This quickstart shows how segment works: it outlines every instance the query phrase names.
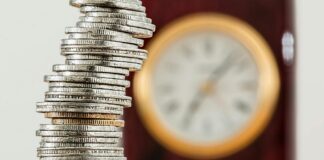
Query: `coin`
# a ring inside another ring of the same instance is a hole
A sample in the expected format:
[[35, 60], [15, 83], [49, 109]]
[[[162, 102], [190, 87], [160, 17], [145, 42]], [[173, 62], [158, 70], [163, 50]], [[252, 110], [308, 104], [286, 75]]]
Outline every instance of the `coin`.
[[72, 27], [66, 27], [65, 29], [65, 33], [68, 34], [77, 34], [75, 33], [84, 34], [90, 34], [100, 36], [116, 36], [124, 38], [132, 38], [133, 36], [126, 33], [114, 30], [109, 29], [91, 28]]
[[119, 138], [108, 138], [86, 137], [42, 137], [41, 140], [42, 142], [46, 142], [63, 143], [61, 142], [70, 143], [117, 143], [119, 142]]
[[104, 48], [98, 47], [91, 47], [69, 46], [65, 46], [61, 48], [61, 54], [64, 55], [91, 55], [110, 56], [131, 57], [132, 58], [146, 59], [147, 57], [147, 53], [142, 51], [142, 50], [135, 51], [121, 50], [117, 50]]
[[140, 64], [124, 62], [111, 61], [99, 60], [71, 60], [67, 59], [66, 62], [66, 64], [73, 65], [98, 65], [111, 67], [122, 68], [127, 68], [131, 70], [135, 70], [140, 69], [142, 65]]
[[124, 121], [122, 120], [110, 120], [92, 119], [59, 119], [56, 118], [52, 119], [52, 124], [56, 124], [58, 125], [62, 124], [69, 125], [86, 125], [103, 126], [109, 126], [124, 127]]
[[[136, 27], [146, 29], [153, 31], [155, 31], [155, 25], [153, 25], [150, 23], [144, 22], [145, 20], [146, 19], [142, 19], [143, 21], [139, 21], [134, 18], [132, 19], [124, 19], [119, 17], [119, 18], [106, 17], [88, 16], [83, 16], [79, 18], [81, 20], [79, 21], [88, 22], [95, 22], [113, 24], [122, 25], [126, 25], [132, 27]], [[88, 12], [90, 13], [86, 13], [86, 15], [93, 14], [99, 14], [104, 12]], [[133, 17], [140, 17], [138, 16], [130, 16]]]
[[112, 48], [112, 49], [116, 48], [133, 49], [137, 49], [138, 47], [137, 45], [122, 43], [123, 42], [118, 42], [106, 40], [87, 39], [62, 39], [62, 41], [61, 45], [91, 45], [102, 46], [108, 48]]
[[70, 4], [73, 6], [78, 7], [87, 6], [85, 5], [90, 5], [105, 6], [114, 8], [118, 8], [132, 10], [136, 11], [145, 12], [145, 7], [140, 5], [140, 4], [133, 3], [129, 3], [129, 1], [110, 0], [94, 0], [96, 1], [90, 0], [70, 0]]
[[[70, 33], [72, 34], [68, 34], [67, 37], [69, 39], [85, 39], [106, 41], [121, 42], [123, 43], [134, 44], [140, 47], [142, 47], [144, 45], [144, 41], [140, 39], [131, 37], [126, 37], [111, 35], [98, 35], [86, 33]], [[105, 44], [106, 43], [100, 42], [101, 43]], [[132, 48], [137, 48], [132, 46]], [[98, 41], [97, 43], [99, 43]]]
[[110, 67], [99, 66], [91, 65], [67, 65], [59, 64], [57, 65], [53, 65], [53, 71], [57, 72], [66, 71], [74, 71], [87, 72], [91, 72], [108, 73], [112, 73], [124, 75], [128, 76], [129, 75], [129, 71], [125, 69], [116, 68]]
[[36, 133], [37, 136], [48, 137], [68, 137], [72, 136], [83, 137], [112, 137], [121, 138], [122, 136], [122, 132], [93, 132], [75, 131], [44, 131], [38, 130]]
[[78, 155], [97, 156], [123, 156], [124, 149], [120, 147], [109, 147], [105, 148], [83, 147], [77, 147], [73, 148], [38, 148], [37, 151], [40, 156], [47, 156], [54, 155], [58, 156], [67, 155]]
[[146, 16], [146, 13], [145, 12], [141, 12], [128, 10], [123, 9], [109, 8], [102, 7], [90, 6], [82, 6], [80, 9], [81, 13], [94, 12], [101, 12], [118, 13], [122, 13], [130, 15], [142, 16]]
[[92, 55], [67, 55], [66, 58], [68, 60], [102, 60], [123, 62], [126, 62], [139, 64], [143, 64], [143, 60], [136, 58], [121, 57], [115, 56], [108, 56]]
[[150, 24], [152, 23], [152, 20], [149, 18], [142, 16], [131, 15], [122, 13], [117, 13], [101, 12], [88, 12], [84, 15], [87, 17], [97, 17], [114, 18], [118, 18], [123, 19], [132, 20], [140, 22], [142, 22]]
[[55, 131], [89, 131], [106, 132], [114, 132], [118, 131], [118, 127], [112, 126], [100, 126], [82, 125], [59, 125], [45, 124], [41, 124], [40, 126], [40, 130]]
[[123, 79], [121, 80], [125, 79], [125, 76], [123, 75], [113, 74], [105, 73], [89, 72], [81, 72], [61, 71], [63, 72], [58, 72], [57, 71], [58, 75], [67, 76], [74, 76], [91, 77], [97, 77], [113, 79]]
[[102, 157], [86, 156], [71, 156], [67, 157], [41, 157], [40, 160], [127, 160], [127, 158], [125, 157]]
[[134, 35], [134, 37], [139, 38], [144, 38], [151, 37], [153, 33], [153, 31], [145, 29], [135, 27], [131, 27], [123, 25], [111, 24], [103, 23], [85, 22], [80, 21], [76, 23], [78, 27], [89, 28], [94, 28], [107, 29], [111, 29], [123, 32], [126, 32]]
[[130, 86], [130, 82], [127, 80], [122, 80], [105, 78], [97, 77], [91, 77], [73, 76], [69, 76], [51, 75], [47, 75], [44, 77], [44, 81], [49, 82], [70, 82], [74, 83], [75, 82], [86, 83], [103, 84], [114, 85], [128, 87]]
[[119, 105], [127, 106], [131, 106], [131, 98], [126, 96], [115, 95], [111, 94], [110, 95], [106, 94], [98, 94], [83, 92], [46, 92], [45, 97], [45, 101], [54, 102], [77, 102], [96, 103], [103, 103]]
[[48, 112], [44, 114], [46, 118], [74, 118], [81, 119], [79, 118], [90, 119], [107, 119], [114, 120], [118, 118], [119, 116], [115, 114], [111, 114], [95, 113], [86, 113], [68, 112]]
[[110, 3], [114, 4], [121, 3], [125, 3], [134, 4], [140, 6], [142, 5], [142, 2], [138, 0], [71, 0], [70, 3], [73, 6], [79, 7], [89, 5], [95, 5], [102, 6], [100, 5], [109, 6]]
[[87, 113], [100, 113], [113, 114], [122, 115], [123, 113], [123, 106], [107, 104], [93, 103], [87, 103], [67, 102], [40, 102], [38, 103], [37, 104], [37, 112], [40, 112], [44, 113], [49, 112], [68, 112]]
[[126, 87], [116, 86], [101, 84], [97, 84], [81, 83], [76, 83], [60, 82], [49, 82], [49, 88], [63, 87], [64, 88], [81, 88], [98, 89], [103, 89], [117, 91], [125, 92], [126, 91]]
[[112, 94], [125, 96], [126, 94], [125, 92], [119, 91], [109, 90], [105, 89], [101, 89], [85, 88], [81, 88], [65, 87], [51, 87], [50, 89], [49, 87], [49, 92], [85, 92], [97, 94], [110, 94], [108, 95]]
[[[82, 147], [87, 147], [100, 148], [111, 147], [115, 147], [119, 146], [118, 144], [104, 143], [53, 143], [41, 142], [40, 145], [40, 147], [45, 148], [64, 148], [69, 147], [67, 148]], [[98, 133], [105, 133], [103, 132], [95, 132]]]

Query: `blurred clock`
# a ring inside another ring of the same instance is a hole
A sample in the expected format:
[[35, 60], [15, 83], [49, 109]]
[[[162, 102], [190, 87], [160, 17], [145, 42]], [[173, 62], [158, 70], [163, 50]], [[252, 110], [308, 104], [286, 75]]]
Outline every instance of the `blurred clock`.
[[152, 135], [164, 146], [183, 156], [199, 158], [212, 158], [231, 154], [254, 140], [263, 129], [271, 116], [278, 96], [279, 88], [279, 76], [276, 63], [268, 46], [259, 34], [245, 23], [228, 16], [212, 14], [201, 14], [197, 15], [191, 15], [174, 23], [158, 34], [149, 47], [150, 55], [142, 71], [134, 77], [134, 95], [137, 102], [137, 106], [144, 123]]
[[134, 108], [126, 112], [125, 142], [127, 155], [129, 160], [174, 160], [197, 159], [250, 160], [292, 160], [292, 133], [293, 79], [294, 53], [290, 48], [294, 48], [291, 18], [290, 1], [275, 1], [244, 0], [235, 3], [223, 0], [207, 0], [203, 3], [198, 0], [177, 1], [167, 0], [161, 1], [145, 1], [149, 15], [158, 27], [157, 35], [147, 45], [150, 53], [142, 71], [135, 75], [133, 83]]

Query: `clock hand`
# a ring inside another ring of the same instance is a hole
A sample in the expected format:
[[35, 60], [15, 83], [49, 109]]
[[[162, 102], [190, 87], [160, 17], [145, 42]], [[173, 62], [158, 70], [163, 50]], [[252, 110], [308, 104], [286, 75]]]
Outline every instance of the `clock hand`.
[[200, 91], [199, 90], [194, 98], [194, 100], [190, 103], [189, 108], [187, 111], [183, 120], [182, 123], [183, 128], [188, 128], [188, 126], [190, 123], [192, 119], [191, 117], [192, 117], [191, 115], [197, 111], [201, 103], [204, 98], [204, 94], [200, 93], [202, 92]]
[[208, 80], [209, 81], [216, 81], [222, 77], [228, 70], [232, 65], [233, 63], [232, 58], [233, 60], [233, 54], [229, 54], [219, 67], [218, 65], [216, 68], [217, 69], [214, 69]]
[[[199, 89], [199, 90], [194, 97], [193, 101], [189, 104], [189, 108], [186, 113], [184, 119], [183, 117], [182, 126], [185, 128], [187, 128], [190, 123], [192, 119], [193, 118], [191, 118], [194, 113], [196, 113], [200, 105], [204, 99], [204, 98], [208, 95], [203, 93], [202, 89]], [[231, 62], [233, 56], [232, 54], [228, 54], [226, 58], [220, 66], [220, 67], [218, 66], [214, 69], [212, 73], [208, 79], [208, 82], [213, 81], [215, 81], [215, 79], [219, 79], [221, 76], [221, 75], [225, 74], [228, 69], [229, 69], [232, 63]]]

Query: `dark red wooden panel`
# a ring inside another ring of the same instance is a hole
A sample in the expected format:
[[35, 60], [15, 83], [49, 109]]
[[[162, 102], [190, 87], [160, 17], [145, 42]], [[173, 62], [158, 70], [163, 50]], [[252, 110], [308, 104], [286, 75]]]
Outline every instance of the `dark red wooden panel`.
[[[289, 31], [293, 33], [293, 2], [290, 0], [143, 0], [144, 5], [146, 6], [148, 15], [158, 27], [157, 32], [167, 24], [176, 19], [193, 13], [206, 12], [212, 12], [221, 13], [233, 16], [245, 21], [251, 25], [262, 34], [272, 48], [280, 68], [281, 80], [282, 86], [278, 106], [272, 119], [266, 130], [263, 133], [253, 144], [233, 155], [222, 159], [223, 160], [293, 160], [293, 135], [294, 128], [293, 124], [294, 106], [293, 102], [294, 92], [294, 64], [289, 66], [285, 65], [282, 56], [282, 49], [281, 40], [284, 32]], [[134, 107], [126, 111], [125, 120], [126, 118], [125, 136], [126, 154], [129, 160], [183, 160], [188, 159], [177, 155], [167, 150], [157, 143], [149, 134], [141, 122], [137, 114], [135, 103], [133, 101]], [[129, 89], [129, 95], [131, 95], [131, 89]]]

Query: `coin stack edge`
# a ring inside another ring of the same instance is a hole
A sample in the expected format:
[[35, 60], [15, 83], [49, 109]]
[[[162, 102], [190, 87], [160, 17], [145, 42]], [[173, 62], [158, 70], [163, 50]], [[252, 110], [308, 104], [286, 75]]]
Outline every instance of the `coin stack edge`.
[[122, 118], [124, 107], [130, 107], [132, 98], [126, 95], [126, 88], [130, 86], [130, 82], [126, 78], [130, 72], [140, 70], [147, 55], [147, 51], [141, 48], [144, 44], [143, 38], [150, 38], [155, 30], [155, 26], [150, 18], [146, 17], [145, 8], [142, 4], [141, 0], [70, 0], [70, 5], [79, 8], [82, 14], [75, 26], [66, 28], [66, 38], [61, 40], [61, 55], [65, 56], [66, 60], [64, 64], [57, 64], [53, 66], [54, 75], [46, 75], [43, 80], [49, 83], [49, 89], [45, 94], [45, 101], [36, 103], [36, 111], [44, 114], [45, 118], [51, 119], [51, 124], [41, 124], [40, 129], [36, 131], [36, 135], [41, 137], [40, 147], [37, 150], [37, 155], [40, 160], [126, 160], [124, 153], [124, 149], [121, 144], [122, 136], [122, 128], [126, 124]]

